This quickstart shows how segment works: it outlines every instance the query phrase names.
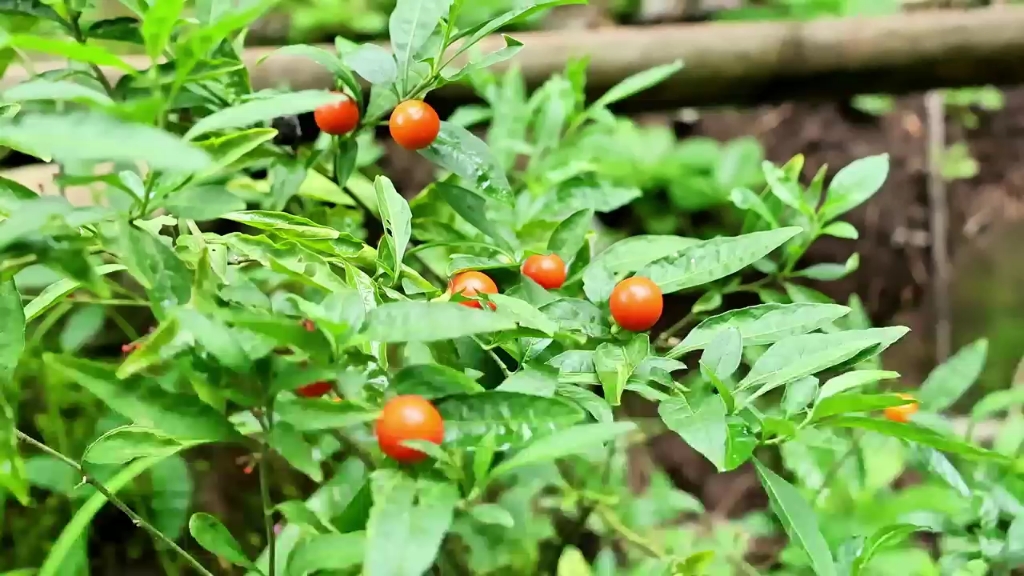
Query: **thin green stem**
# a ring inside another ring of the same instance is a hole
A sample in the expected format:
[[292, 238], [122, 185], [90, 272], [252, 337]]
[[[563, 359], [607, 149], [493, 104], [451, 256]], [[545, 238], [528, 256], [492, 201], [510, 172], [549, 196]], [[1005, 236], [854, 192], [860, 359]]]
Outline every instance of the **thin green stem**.
[[137, 514], [121, 500], [113, 494], [101, 483], [88, 474], [80, 463], [38, 441], [16, 428], [15, 433], [18, 439], [61, 461], [82, 476], [83, 482], [90, 484], [113, 505], [119, 509], [131, 519], [135, 525], [143, 529], [157, 540], [163, 543], [189, 563], [201, 576], [215, 576], [191, 555]]
[[[126, 299], [107, 299], [87, 297], [77, 297], [66, 300], [70, 304], [78, 303], [83, 304], [97, 304], [109, 306], [126, 306], [149, 307], [150, 303], [142, 300]], [[36, 296], [26, 295], [22, 295], [22, 300], [32, 300]]]
[[[86, 38], [80, 26], [80, 20], [82, 13], [73, 9], [68, 1], [65, 0], [64, 4], [68, 12], [70, 30], [74, 39], [81, 44], [86, 44]], [[106, 93], [113, 99], [115, 96], [115, 92], [112, 86], [102, 70], [95, 64], [90, 64], [89, 66]]]
[[618, 516], [611, 510], [602, 506], [597, 508], [597, 512], [601, 519], [613, 530], [627, 541], [654, 558], [659, 559], [664, 558], [665, 554], [658, 547], [624, 524]]
[[270, 484], [269, 467], [270, 457], [269, 436], [273, 431], [273, 400], [269, 399], [265, 403], [263, 426], [265, 436], [261, 445], [261, 454], [259, 466], [259, 480], [265, 532], [268, 548], [268, 576], [275, 576], [276, 568], [276, 538], [273, 524], [273, 505], [269, 490]]
[[682, 318], [660, 334], [657, 340], [657, 345], [662, 346], [666, 345], [669, 339], [692, 322], [697, 315], [691, 311]]

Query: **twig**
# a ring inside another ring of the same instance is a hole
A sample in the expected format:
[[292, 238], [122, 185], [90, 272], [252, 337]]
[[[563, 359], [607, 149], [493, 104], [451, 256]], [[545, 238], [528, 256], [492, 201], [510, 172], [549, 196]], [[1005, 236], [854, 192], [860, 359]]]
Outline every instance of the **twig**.
[[51, 448], [42, 442], [38, 441], [19, 430], [14, 430], [18, 439], [56, 458], [73, 469], [82, 476], [83, 482], [90, 484], [111, 503], [119, 509], [131, 519], [135, 525], [143, 529], [156, 539], [164, 543], [183, 558], [203, 576], [215, 576], [192, 556], [173, 541], [146, 521], [132, 510], [122, 501], [113, 494], [101, 483], [88, 474], [80, 463]]
[[925, 95], [925, 102], [927, 146], [926, 151], [928, 172], [927, 187], [929, 202], [931, 237], [931, 254], [934, 268], [933, 285], [936, 318], [935, 322], [936, 336], [935, 343], [936, 361], [941, 363], [948, 357], [951, 349], [951, 322], [949, 288], [950, 264], [948, 252], [948, 237], [949, 213], [946, 186], [942, 173], [942, 163], [946, 143], [945, 126], [944, 93], [934, 89]]
[[598, 507], [597, 511], [602, 520], [613, 530], [626, 540], [652, 557], [658, 559], [664, 558], [665, 554], [659, 548], [624, 524], [614, 512], [602, 506]]
[[[73, 9], [69, 1], [65, 0], [65, 6], [68, 10], [69, 24], [73, 37], [79, 44], [86, 45], [86, 38], [79, 23], [82, 13]], [[109, 80], [103, 70], [97, 64], [90, 64], [89, 66], [96, 78], [103, 88], [107, 95], [114, 99], [115, 92]]]
[[264, 403], [263, 418], [258, 420], [264, 433], [263, 440], [260, 445], [259, 480], [265, 532], [268, 549], [268, 576], [275, 576], [276, 566], [276, 538], [273, 524], [273, 504], [271, 500], [269, 489], [270, 436], [273, 431], [273, 398], [268, 398]]

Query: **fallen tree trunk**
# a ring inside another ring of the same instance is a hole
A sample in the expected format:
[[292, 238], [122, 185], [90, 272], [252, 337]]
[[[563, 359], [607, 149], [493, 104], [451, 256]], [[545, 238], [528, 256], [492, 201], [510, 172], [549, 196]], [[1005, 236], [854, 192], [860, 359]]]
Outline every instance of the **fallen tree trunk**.
[[[942, 87], [1024, 83], [1024, 6], [925, 12], [882, 17], [827, 19], [804, 22], [707, 23], [637, 27], [615, 27], [581, 31], [535, 32], [515, 34], [526, 46], [512, 62], [520, 66], [529, 85], [536, 86], [561, 69], [571, 56], [590, 56], [587, 88], [591, 96], [600, 94], [625, 77], [655, 65], [684, 60], [685, 69], [657, 87], [637, 95], [622, 104], [625, 109], [651, 110], [692, 106], [747, 105], [798, 99], [837, 99], [865, 93], [900, 94]], [[272, 49], [252, 48], [243, 56], [257, 87], [325, 88], [332, 84], [329, 72], [306, 58], [277, 55], [256, 66]], [[433, 93], [430, 98], [444, 109], [475, 99], [467, 85], [450, 85]], [[0, 89], [26, 78], [25, 70], [13, 69], [0, 82]], [[504, 45], [501, 37], [486, 38], [483, 49], [492, 50]], [[149, 64], [146, 58], [128, 59], [139, 68]], [[51, 63], [35, 63], [37, 71], [57, 66]]]

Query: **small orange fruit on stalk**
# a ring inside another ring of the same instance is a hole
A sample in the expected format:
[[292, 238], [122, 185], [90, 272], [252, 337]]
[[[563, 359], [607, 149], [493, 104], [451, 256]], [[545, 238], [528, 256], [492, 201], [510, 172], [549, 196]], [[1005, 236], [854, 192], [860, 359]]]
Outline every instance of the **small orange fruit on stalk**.
[[884, 416], [891, 421], [905, 423], [909, 421], [912, 415], [919, 411], [919, 404], [911, 394], [900, 393], [898, 396], [906, 400], [912, 400], [912, 403], [889, 407], [884, 409]]
[[567, 276], [565, 262], [556, 254], [542, 255], [536, 254], [528, 257], [524, 262], [521, 269], [522, 273], [547, 290], [561, 288], [565, 281]]
[[609, 301], [609, 308], [615, 322], [624, 329], [635, 332], [640, 332], [648, 330], [655, 325], [660, 318], [663, 310], [663, 297], [660, 288], [651, 280], [644, 277], [635, 276], [621, 281], [613, 288]]
[[[467, 271], [458, 274], [451, 279], [449, 285], [449, 291], [453, 294], [460, 294], [465, 297], [471, 297], [480, 294], [494, 294], [498, 293], [498, 288], [492, 279], [484, 273], [477, 271]], [[459, 303], [465, 306], [477, 308], [481, 308], [481, 302], [476, 300], [467, 300]], [[494, 304], [490, 302], [490, 306], [492, 310], [496, 308]]]
[[403, 442], [409, 440], [421, 440], [440, 445], [444, 436], [444, 423], [441, 415], [431, 402], [420, 396], [414, 395], [403, 395], [394, 397], [386, 402], [376, 423], [375, 430], [379, 446], [382, 452], [393, 459], [402, 463], [414, 463], [424, 459], [426, 454], [418, 450], [405, 446]]
[[321, 131], [334, 136], [347, 134], [357, 128], [360, 118], [359, 107], [353, 99], [346, 94], [340, 94], [345, 97], [337, 102], [319, 107], [314, 112], [314, 118]]
[[410, 150], [419, 150], [425, 148], [434, 142], [440, 132], [440, 119], [434, 108], [421, 100], [408, 100], [396, 105], [389, 119], [389, 131], [395, 142], [405, 149]]

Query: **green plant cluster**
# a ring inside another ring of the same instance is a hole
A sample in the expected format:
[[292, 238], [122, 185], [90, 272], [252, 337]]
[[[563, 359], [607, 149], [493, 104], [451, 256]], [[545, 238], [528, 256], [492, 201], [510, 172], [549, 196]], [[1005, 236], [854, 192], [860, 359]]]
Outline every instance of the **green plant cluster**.
[[[218, 563], [256, 576], [474, 574], [906, 574], [912, 560], [919, 574], [1006, 574], [1024, 560], [1021, 394], [993, 393], [973, 409], [972, 422], [1009, 412], [995, 446], [983, 448], [941, 415], [969, 388], [984, 363], [986, 342], [975, 343], [935, 370], [913, 400], [891, 392], [877, 356], [907, 332], [905, 327], [871, 328], [856, 298], [841, 306], [798, 282], [837, 279], [856, 269], [859, 259], [803, 266], [801, 256], [822, 235], [853, 240], [858, 232], [841, 218], [880, 190], [888, 173], [887, 155], [868, 157], [844, 166], [825, 186], [825, 168], [804, 186], [800, 156], [783, 166], [761, 161], [751, 143], [670, 148], [691, 170], [696, 199], [663, 174], [672, 202], [729, 202], [743, 217], [729, 234], [700, 238], [663, 233], [609, 240], [595, 229], [595, 217], [643, 200], [639, 181], [601, 152], [609, 134], [632, 129], [607, 108], [679, 72], [681, 63], [666, 64], [625, 79], [593, 103], [584, 101], [585, 62], [577, 60], [528, 97], [515, 72], [498, 78], [478, 71], [515, 54], [521, 45], [506, 35], [506, 48], [453, 65], [453, 57], [500, 28], [565, 1], [526, 5], [491, 19], [459, 26], [462, 0], [399, 0], [388, 21], [392, 50], [338, 40], [336, 50], [298, 45], [281, 50], [307, 56], [334, 73], [338, 92], [253, 90], [241, 58], [245, 29], [273, 3], [201, 2], [187, 19], [182, 0], [127, 3], [138, 18], [83, 23], [81, 6], [20, 0], [3, 6], [66, 28], [66, 40], [13, 33], [2, 45], [60, 56], [72, 63], [0, 93], [0, 144], [60, 165], [59, 187], [93, 186], [97, 201], [83, 207], [0, 178], [0, 477], [5, 528], [57, 500], [70, 503], [71, 516], [42, 559], [0, 558], [2, 569], [45, 576], [88, 573], [85, 535], [104, 504], [114, 505], [150, 538], [165, 572], [211, 574]], [[773, 512], [708, 526], [693, 520], [703, 507], [655, 468], [645, 493], [636, 494], [629, 477], [629, 447], [657, 433], [677, 434], [721, 472], [753, 467]], [[372, 174], [372, 133], [397, 104], [459, 79], [469, 79], [489, 107], [462, 109], [420, 153], [438, 168], [439, 178], [410, 201], [386, 177]], [[247, 468], [258, 472], [259, 534], [255, 537], [190, 503], [196, 452], [227, 447], [247, 453]], [[621, 329], [607, 303], [618, 282], [647, 277], [666, 295], [686, 293], [697, 303], [654, 335]], [[404, 443], [425, 458], [417, 463], [388, 458], [377, 437], [384, 408], [398, 396], [425, 398], [444, 420], [440, 444], [411, 435]], [[286, 120], [349, 99], [358, 104], [361, 120], [355, 132], [304, 144], [282, 138]], [[98, 399], [106, 413], [91, 431], [53, 411], [52, 394]], [[548, 290], [519, 272], [524, 258], [556, 253], [568, 267], [562, 286]], [[154, 63], [139, 71], [89, 39], [113, 29], [137, 42]], [[754, 537], [788, 535], [788, 546], [771, 566], [753, 568], [744, 556]], [[496, 293], [452, 293], [449, 278], [466, 270], [486, 273], [500, 288]], [[80, 352], [109, 322], [122, 336], [124, 355]], [[655, 403], [658, 419], [632, 419], [621, 405], [627, 393]], [[910, 466], [925, 478], [917, 487], [896, 490], [892, 482]], [[913, 543], [916, 532], [939, 535], [935, 557]], [[882, 418], [878, 410], [921, 407], [909, 421]], [[132, 312], [155, 319], [153, 331], [139, 336]], [[374, 219], [384, 233], [370, 239], [361, 223]], [[125, 76], [111, 83], [98, 66], [120, 68]], [[463, 127], [486, 122], [486, 142]], [[736, 295], [758, 303], [740, 309], [726, 305]], [[311, 495], [282, 475], [317, 485]], [[27, 534], [4, 533], [17, 551]], [[329, 385], [322, 395], [302, 392], [321, 382]], [[584, 534], [596, 535], [596, 552], [583, 545]]]

